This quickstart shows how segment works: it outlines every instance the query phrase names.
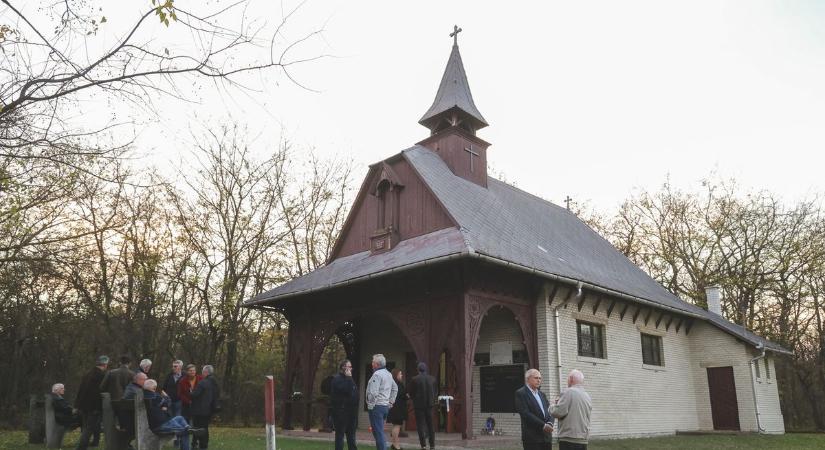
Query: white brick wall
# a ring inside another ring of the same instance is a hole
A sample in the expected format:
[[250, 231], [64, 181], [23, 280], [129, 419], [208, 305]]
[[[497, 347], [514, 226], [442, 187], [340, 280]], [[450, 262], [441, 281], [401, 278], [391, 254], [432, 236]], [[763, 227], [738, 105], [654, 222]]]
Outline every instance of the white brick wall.
[[[562, 370], [565, 375], [575, 367], [585, 374], [585, 387], [593, 398], [591, 436], [602, 437], [671, 434], [679, 430], [713, 430], [706, 367], [733, 366], [741, 428], [745, 431], [757, 431], [748, 361], [757, 354], [755, 350], [713, 326], [700, 322], [695, 323], [688, 336], [683, 326], [677, 334], [674, 321], [667, 332], [664, 328], [668, 318], [664, 318], [656, 330], [655, 325], [659, 312], [654, 311], [648, 324], [644, 325], [645, 312], [641, 313], [634, 325], [632, 318], [636, 306], [630, 306], [622, 322], [618, 318], [619, 305], [608, 320], [606, 316], [607, 301], [603, 301], [596, 314], [592, 313], [594, 299], [588, 298], [579, 313], [576, 301], [571, 301], [566, 308], [559, 309], [562, 347]], [[605, 325], [607, 359], [578, 357], [576, 319]], [[774, 379], [757, 384], [763, 428], [770, 432], [784, 432], [776, 385]], [[664, 367], [645, 366], [642, 362], [640, 332], [662, 336]], [[550, 319], [550, 325], [546, 333], [548, 341], [544, 346], [555, 358], [555, 334], [552, 308], [538, 308], [539, 313]], [[555, 394], [557, 387], [545, 382], [543, 390], [550, 396]], [[558, 307], [565, 292], [561, 291], [552, 305]]]

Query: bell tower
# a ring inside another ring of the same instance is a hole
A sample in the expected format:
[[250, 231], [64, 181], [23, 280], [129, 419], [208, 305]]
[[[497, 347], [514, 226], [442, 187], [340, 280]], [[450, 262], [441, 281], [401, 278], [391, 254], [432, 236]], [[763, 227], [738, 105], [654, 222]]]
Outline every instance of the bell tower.
[[450, 35], [453, 39], [453, 46], [433, 104], [418, 122], [430, 130], [430, 136], [418, 143], [432, 150], [442, 158], [454, 174], [484, 187], [487, 187], [487, 164], [486, 153], [490, 144], [476, 136], [476, 131], [489, 125], [474, 104], [457, 42], [458, 34], [463, 30], [456, 25]]

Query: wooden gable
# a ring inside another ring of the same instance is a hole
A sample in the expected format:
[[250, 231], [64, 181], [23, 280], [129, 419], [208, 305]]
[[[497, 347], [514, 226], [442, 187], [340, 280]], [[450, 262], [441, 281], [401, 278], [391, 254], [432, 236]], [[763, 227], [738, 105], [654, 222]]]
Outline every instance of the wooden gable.
[[457, 225], [405, 158], [400, 154], [381, 162], [372, 165], [364, 180], [329, 260], [330, 262], [338, 258], [366, 251], [379, 252], [389, 250], [400, 241]]

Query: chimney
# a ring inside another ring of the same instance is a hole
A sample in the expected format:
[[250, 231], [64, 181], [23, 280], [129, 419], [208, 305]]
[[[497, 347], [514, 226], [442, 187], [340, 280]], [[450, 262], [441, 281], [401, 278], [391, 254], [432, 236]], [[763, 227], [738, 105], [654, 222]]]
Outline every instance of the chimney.
[[721, 287], [714, 285], [705, 288], [707, 303], [707, 310], [721, 316], [722, 315], [721, 308]]

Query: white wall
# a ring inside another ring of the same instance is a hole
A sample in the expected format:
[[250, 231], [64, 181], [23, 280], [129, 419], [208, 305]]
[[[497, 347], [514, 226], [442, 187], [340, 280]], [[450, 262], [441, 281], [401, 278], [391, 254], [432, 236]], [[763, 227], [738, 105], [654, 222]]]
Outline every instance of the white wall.
[[[697, 323], [692, 331], [694, 360], [698, 366], [696, 372], [696, 386], [697, 412], [702, 430], [712, 430], [713, 428], [706, 368], [729, 366], [733, 366], [741, 431], [757, 432], [757, 425], [753, 397], [750, 359], [760, 354], [753, 347], [738, 341], [732, 336], [707, 323]], [[771, 367], [772, 378], [769, 383], [765, 376], [763, 361], [759, 362], [762, 376], [757, 382], [757, 396], [760, 405], [761, 425], [765, 431], [773, 433], [784, 433], [784, 423], [780, 408], [773, 364]]]
[[[610, 301], [603, 300], [597, 312], [593, 314], [594, 299], [588, 298], [579, 312], [575, 298], [566, 307], [559, 309], [562, 350], [562, 371], [565, 375], [575, 367], [585, 374], [585, 387], [592, 397], [591, 435], [600, 437], [671, 434], [678, 430], [694, 430], [698, 428], [694, 390], [695, 377], [690, 363], [691, 341], [683, 326], [679, 333], [675, 333], [675, 323], [665, 332], [666, 318], [655, 328], [658, 312], [653, 313], [646, 327], [643, 322], [645, 313], [640, 314], [635, 325], [631, 319], [636, 307], [630, 306], [622, 322], [618, 316], [623, 305], [616, 305], [609, 320], [605, 314]], [[576, 320], [604, 324], [606, 339], [606, 359], [590, 358], [578, 356]], [[641, 331], [662, 337], [664, 366], [647, 366], [642, 363]], [[560, 297], [552, 306], [557, 306], [562, 302]]]
[[[655, 323], [660, 311], [653, 311], [648, 324], [644, 326], [645, 310], [639, 315], [635, 324], [632, 318], [636, 305], [629, 306], [623, 321], [618, 318], [623, 304], [616, 305], [609, 320], [605, 314], [610, 301], [604, 299], [594, 315], [595, 298], [587, 298], [579, 312], [577, 299], [572, 299], [566, 308], [558, 309], [562, 348], [562, 372], [566, 375], [573, 367], [585, 373], [585, 387], [593, 399], [591, 437], [640, 436], [674, 433], [678, 431], [713, 430], [706, 367], [733, 366], [741, 427], [743, 431], [756, 431], [749, 360], [757, 354], [755, 350], [709, 324], [697, 320], [687, 336], [684, 324], [676, 333], [676, 320], [665, 330], [668, 317], [664, 317], [657, 328]], [[784, 432], [773, 365], [771, 365], [772, 378], [769, 383], [761, 366], [763, 381], [757, 385], [763, 429], [776, 433]], [[607, 359], [578, 357], [576, 319], [605, 325]], [[554, 308], [560, 305], [567, 291], [560, 289], [551, 307], [537, 306], [538, 319], [546, 319], [547, 327], [539, 323], [539, 337], [540, 361], [543, 368], [555, 367], [555, 325], [553, 319]], [[662, 336], [664, 366], [647, 366], [642, 363], [640, 332]], [[558, 378], [548, 373], [543, 388], [550, 398], [556, 394], [557, 386], [547, 382]]]

